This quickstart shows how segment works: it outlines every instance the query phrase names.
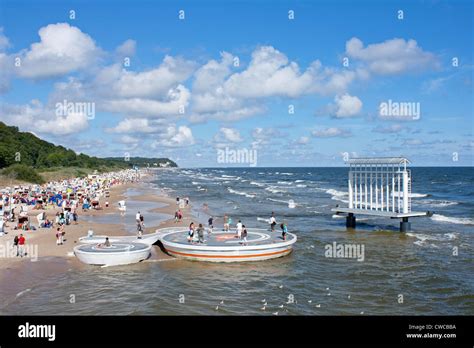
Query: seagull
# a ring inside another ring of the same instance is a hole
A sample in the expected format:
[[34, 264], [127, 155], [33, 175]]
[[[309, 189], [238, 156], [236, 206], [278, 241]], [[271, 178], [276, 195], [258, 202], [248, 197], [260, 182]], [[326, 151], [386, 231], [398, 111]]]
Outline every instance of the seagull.
[[279, 288], [282, 289], [283, 287], [283, 285], [280, 285]]
[[328, 288], [327, 286], [326, 290], [330, 290], [329, 286]]
[[308, 300], [308, 303], [312, 303], [312, 300]]
[[348, 295], [348, 299], [352, 298], [350, 297], [352, 296]]
[[362, 315], [365, 313], [363, 311], [359, 313]]
[[279, 308], [283, 308], [285, 306], [283, 304], [279, 306]]
[[327, 296], [331, 296], [331, 293], [328, 293]]
[[220, 303], [221, 305], [224, 304], [224, 300], [223, 299]]
[[273, 315], [278, 315], [278, 312], [274, 312], [276, 313], [273, 313]]
[[262, 303], [267, 301], [265, 300], [267, 299], [265, 299], [261, 300]]
[[266, 307], [265, 305], [260, 309], [264, 311], [265, 311]]
[[215, 310], [217, 311], [219, 308], [219, 306], [216, 306]]
[[316, 307], [316, 308], [320, 308], [321, 306], [321, 304], [317, 304]]
[[267, 304], [267, 302], [263, 303], [263, 306], [266, 306]]

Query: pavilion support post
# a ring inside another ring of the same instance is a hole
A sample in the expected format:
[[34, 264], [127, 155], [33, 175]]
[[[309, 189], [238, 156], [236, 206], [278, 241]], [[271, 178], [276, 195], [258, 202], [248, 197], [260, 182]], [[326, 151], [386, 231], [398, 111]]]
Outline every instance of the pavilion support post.
[[356, 226], [356, 218], [354, 214], [350, 212], [346, 218], [346, 227], [349, 228], [355, 228]]
[[411, 224], [408, 220], [408, 217], [403, 217], [401, 222], [400, 223], [400, 232], [409, 232], [411, 229]]

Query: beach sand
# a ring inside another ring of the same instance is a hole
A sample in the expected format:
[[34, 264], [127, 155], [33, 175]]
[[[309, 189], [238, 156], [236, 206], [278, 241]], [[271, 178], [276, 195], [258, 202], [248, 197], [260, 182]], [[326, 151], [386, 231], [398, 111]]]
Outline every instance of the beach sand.
[[[3, 286], [0, 290], [0, 296], [12, 296], [23, 290], [31, 288], [45, 278], [55, 274], [66, 272], [71, 268], [98, 267], [82, 264], [73, 254], [73, 248], [78, 245], [78, 238], [86, 236], [89, 229], [93, 230], [95, 235], [131, 235], [125, 229], [123, 224], [97, 223], [87, 219], [88, 216], [115, 214], [118, 222], [120, 218], [120, 212], [118, 208], [118, 201], [125, 199], [125, 194], [128, 189], [136, 189], [147, 191], [147, 182], [153, 178], [148, 176], [138, 183], [123, 184], [110, 188], [110, 197], [101, 199], [102, 210], [89, 210], [82, 213], [82, 209], [78, 209], [78, 225], [70, 224], [65, 227], [65, 244], [56, 246], [56, 228], [41, 228], [34, 231], [28, 231], [12, 230], [13, 223], [9, 223], [5, 229], [6, 235], [0, 237], [0, 248], [12, 250], [14, 236], [23, 233], [26, 239], [26, 244], [30, 250], [37, 250], [37, 260], [33, 257], [16, 257], [13, 252], [6, 257], [0, 256], [0, 282]], [[181, 209], [184, 218], [178, 223], [174, 223], [174, 214], [177, 209], [176, 199], [167, 196], [164, 192], [160, 194], [152, 193], [133, 196], [133, 201], [140, 201], [158, 203], [160, 207], [149, 211], [167, 215], [171, 217], [154, 226], [146, 225], [144, 233], [152, 233], [158, 228], [182, 226], [186, 228], [192, 220], [197, 222], [196, 218], [191, 215], [191, 205]], [[45, 210], [48, 219], [54, 221], [54, 217], [59, 208], [43, 210], [29, 210], [28, 214], [33, 225], [37, 226], [36, 215]], [[155, 262], [162, 259], [172, 259], [172, 257], [165, 253], [157, 246], [153, 246], [151, 256], [142, 262]], [[109, 201], [109, 207], [105, 208], [104, 201]], [[127, 221], [126, 224], [134, 224], [134, 221]], [[144, 212], [145, 222], [147, 221], [147, 216]]]

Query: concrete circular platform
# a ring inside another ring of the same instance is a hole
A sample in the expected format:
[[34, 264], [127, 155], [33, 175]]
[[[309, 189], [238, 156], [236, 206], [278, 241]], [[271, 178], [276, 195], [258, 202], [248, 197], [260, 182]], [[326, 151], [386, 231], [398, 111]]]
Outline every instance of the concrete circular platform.
[[166, 251], [173, 256], [192, 260], [216, 262], [231, 262], [254, 261], [266, 260], [284, 256], [290, 253], [293, 245], [297, 239], [296, 235], [288, 233], [285, 240], [282, 239], [280, 232], [273, 232], [263, 229], [258, 229], [248, 228], [247, 243], [239, 239], [234, 231], [230, 232], [216, 231], [210, 234], [206, 232], [204, 234], [204, 243], [199, 243], [196, 239], [192, 242], [188, 241], [188, 233], [187, 229], [162, 230], [159, 239]]
[[74, 253], [79, 260], [87, 264], [98, 265], [121, 265], [135, 263], [144, 260], [150, 255], [151, 249], [151, 245], [143, 243], [128, 243], [113, 243], [109, 246], [105, 246], [104, 244], [85, 244], [74, 247]]

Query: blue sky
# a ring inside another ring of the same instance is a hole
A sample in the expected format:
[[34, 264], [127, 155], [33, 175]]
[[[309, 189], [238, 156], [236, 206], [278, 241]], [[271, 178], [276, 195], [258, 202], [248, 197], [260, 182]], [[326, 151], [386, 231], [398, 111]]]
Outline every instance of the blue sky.
[[[2, 1], [0, 5], [0, 87], [1, 99], [0, 120], [77, 151], [99, 156], [168, 156], [183, 166], [232, 166], [236, 163], [217, 163], [217, 151], [246, 149], [257, 152], [259, 166], [340, 166], [344, 157], [387, 156], [405, 155], [416, 165], [473, 165], [473, 5], [468, 1], [228, 1]], [[92, 116], [78, 109], [58, 115], [58, 103], [64, 101], [75, 108], [86, 104], [95, 108]], [[381, 112], [381, 104], [390, 102], [393, 107], [410, 106], [401, 115], [394, 109], [387, 115]], [[184, 11], [184, 20], [178, 18], [180, 9]], [[294, 19], [289, 19], [289, 11], [294, 11]], [[73, 9], [76, 18], [69, 18]]]

